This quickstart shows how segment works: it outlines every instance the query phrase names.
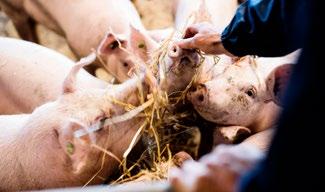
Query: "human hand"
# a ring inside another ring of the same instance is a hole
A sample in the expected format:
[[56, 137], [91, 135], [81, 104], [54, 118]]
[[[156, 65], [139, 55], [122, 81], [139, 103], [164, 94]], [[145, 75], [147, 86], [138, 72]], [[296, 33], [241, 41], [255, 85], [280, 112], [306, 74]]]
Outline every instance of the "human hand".
[[199, 49], [207, 54], [225, 54], [231, 56], [233, 55], [227, 51], [223, 46], [221, 40], [221, 35], [217, 32], [215, 28], [212, 24], [205, 22], [204, 23], [200, 23], [194, 24], [188, 27], [186, 30], [184, 38], [176, 44], [181, 48], [186, 49]]
[[170, 181], [174, 190], [178, 192], [188, 191], [191, 192], [198, 192], [202, 191], [211, 192], [226, 192], [235, 191], [239, 180], [242, 175], [253, 167], [263, 156], [261, 152], [255, 148], [249, 145], [220, 145], [212, 152], [202, 158], [199, 162], [191, 161], [186, 161], [181, 169], [172, 169], [170, 173]]

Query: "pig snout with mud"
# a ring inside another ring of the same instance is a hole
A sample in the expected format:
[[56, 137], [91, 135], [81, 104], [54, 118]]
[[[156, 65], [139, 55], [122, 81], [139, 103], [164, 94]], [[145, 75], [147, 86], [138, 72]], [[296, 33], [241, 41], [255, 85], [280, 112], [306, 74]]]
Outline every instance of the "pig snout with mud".
[[[191, 24], [206, 21], [210, 22], [222, 29], [228, 21], [232, 18], [237, 6], [237, 1], [233, 0], [221, 1], [223, 0], [179, 0], [174, 2], [175, 27], [176, 31], [173, 37], [173, 41], [177, 42], [180, 39], [184, 38], [184, 34], [178, 34]], [[204, 61], [199, 59], [199, 54], [194, 50], [185, 50], [173, 45], [169, 45], [169, 54], [165, 58], [165, 63], [161, 63], [164, 65], [160, 70], [167, 70], [171, 71], [161, 83], [161, 86], [166, 89], [165, 87], [169, 87], [169, 93], [179, 91], [183, 91], [193, 78], [193, 77], [198, 70], [199, 65], [205, 65], [207, 62], [212, 63], [214, 59], [210, 56], [206, 56]], [[178, 77], [180, 73], [183, 77]]]
[[216, 74], [212, 79], [197, 85], [188, 93], [187, 97], [199, 114], [207, 120], [222, 125], [229, 126], [233, 125], [242, 126], [250, 128], [253, 133], [263, 130], [272, 126], [277, 116], [280, 109], [279, 105], [279, 99], [285, 90], [285, 86], [291, 71], [292, 65], [283, 63], [294, 63], [294, 61], [283, 58], [260, 58], [256, 60], [249, 56], [246, 56], [233, 64], [226, 66], [220, 74]]
[[[138, 93], [139, 78], [133, 78], [123, 84], [104, 89], [89, 88], [84, 90], [76, 85], [76, 76], [81, 67], [95, 59], [94, 54], [73, 67], [64, 82], [63, 93], [56, 101], [45, 104], [39, 107], [30, 115], [18, 115], [0, 116], [0, 152], [2, 156], [0, 160], [0, 178], [1, 182], [0, 190], [7, 191], [26, 190], [73, 186], [82, 186], [90, 180], [90, 184], [98, 184], [103, 182], [103, 178], [109, 177], [119, 166], [119, 162], [137, 130], [143, 124], [143, 118], [137, 116], [128, 120], [111, 124], [106, 122], [111, 118], [124, 114], [126, 111], [123, 106], [113, 101], [118, 101], [131, 104], [135, 106], [139, 105]], [[145, 83], [142, 90], [148, 90]]]
[[158, 49], [159, 45], [150, 38], [144, 33], [130, 25], [131, 29], [128, 42], [124, 36], [117, 36], [111, 33], [107, 34], [106, 38], [101, 43], [98, 50], [99, 56], [103, 58], [107, 61], [105, 65], [107, 70], [116, 77], [118, 81], [122, 82], [128, 79], [138, 70], [142, 68], [147, 68], [155, 58], [152, 56], [158, 54], [159, 59], [158, 63], [156, 63], [158, 70], [157, 76], [160, 81], [160, 85], [161, 89], [169, 93], [177, 91], [182, 91], [190, 82], [195, 72], [195, 70], [199, 63], [199, 58], [198, 53], [194, 50], [185, 50], [180, 48], [174, 44], [174, 41], [170, 41], [168, 45], [167, 52]]
[[182, 49], [176, 45], [172, 41], [168, 48], [167, 53], [164, 58], [159, 64], [159, 75], [160, 85], [161, 89], [166, 91], [167, 93], [171, 93], [183, 91], [191, 81], [196, 72], [196, 70], [199, 65], [200, 60], [199, 55], [196, 50], [190, 50]]

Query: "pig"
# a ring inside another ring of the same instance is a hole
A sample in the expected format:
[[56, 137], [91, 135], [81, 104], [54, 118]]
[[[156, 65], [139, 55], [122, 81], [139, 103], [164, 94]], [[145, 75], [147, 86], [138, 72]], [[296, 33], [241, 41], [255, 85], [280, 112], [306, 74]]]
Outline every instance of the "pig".
[[171, 41], [168, 46], [167, 53], [163, 58], [162, 62], [159, 63], [159, 71], [158, 76], [160, 89], [165, 91], [169, 94], [171, 94], [184, 91], [184, 90], [191, 82], [199, 66], [200, 62], [200, 58], [198, 54], [195, 50], [188, 50], [180, 48]]
[[230, 65], [225, 65], [224, 70], [220, 73], [214, 75], [213, 79], [205, 82], [201, 82], [195, 86], [187, 95], [188, 100], [192, 103], [197, 112], [205, 119], [223, 126], [240, 126], [248, 128], [252, 134], [262, 131], [275, 125], [279, 113], [281, 109], [280, 104], [280, 99], [284, 92], [286, 84], [290, 75], [293, 64], [296, 60], [299, 51], [297, 51], [284, 57], [272, 58], [259, 58], [255, 59], [249, 55], [242, 58], [235, 63]]
[[[66, 76], [74, 65], [74, 62], [61, 54], [39, 45], [21, 40], [0, 37], [0, 42], [0, 114], [7, 114], [30, 113], [37, 107], [47, 102], [55, 100], [61, 94], [62, 84]], [[77, 76], [78, 86], [82, 88], [104, 88], [110, 85], [94, 77], [83, 69], [81, 69]]]
[[[82, 57], [88, 55], [92, 49], [97, 49], [100, 44], [105, 45], [101, 49], [103, 64], [106, 69], [116, 77], [118, 81], [123, 82], [128, 71], [132, 69], [136, 60], [140, 59], [137, 54], [130, 54], [135, 51], [131, 49], [130, 42], [137, 41], [130, 37], [131, 33], [130, 24], [142, 32], [146, 38], [146, 42], [134, 42], [137, 46], [136, 51], [147, 56], [153, 47], [152, 44], [154, 41], [147, 33], [135, 8], [130, 0], [100, 0], [94, 1], [82, 0], [78, 1], [56, 0], [49, 1], [45, 0], [16, 0], [12, 1], [6, 0], [1, 0], [0, 5], [3, 9], [10, 17], [15, 25], [18, 32], [23, 39], [36, 41], [37, 39], [34, 26], [36, 22], [40, 23], [53, 30], [59, 34], [65, 36], [72, 50], [77, 56]], [[126, 72], [120, 77], [119, 71]], [[117, 45], [120, 40], [121, 47]]]
[[[252, 100], [246, 100], [247, 95], [255, 94], [256, 87], [249, 90], [249, 86], [256, 86], [255, 83], [250, 82], [254, 74], [249, 72], [249, 69], [240, 69], [236, 72], [224, 72], [227, 70], [231, 71], [237, 65], [231, 66], [234, 63], [238, 64], [239, 58], [232, 58], [226, 55], [218, 55], [214, 56], [206, 56], [204, 64], [202, 63], [192, 90], [188, 94], [188, 98], [202, 117], [219, 125], [215, 127], [213, 137], [214, 145], [225, 143], [238, 143], [249, 136], [265, 129], [273, 127], [278, 113], [280, 109], [274, 102], [269, 102], [270, 100], [279, 101], [278, 97], [270, 99], [264, 103], [258, 99]], [[181, 29], [189, 23], [191, 24], [207, 22], [213, 25], [214, 29], [213, 33], [221, 34], [223, 30], [231, 20], [240, 2], [233, 0], [229, 1], [211, 0], [192, 1], [178, 0], [177, 2], [176, 23], [180, 23]], [[287, 56], [287, 61], [275, 62], [281, 58], [259, 58], [258, 63], [265, 63], [264, 67], [259, 67], [256, 71], [264, 70], [260, 81], [266, 81], [266, 76], [270, 74], [272, 70], [280, 64], [291, 63], [294, 59]], [[238, 92], [245, 92], [241, 90], [244, 86], [248, 86], [247, 94], [241, 95], [244, 97], [237, 98], [238, 102], [227, 100], [236, 95], [231, 89], [238, 89]], [[280, 76], [286, 76], [282, 78], [287, 79], [288, 74], [281, 75], [281, 71], [290, 71], [290, 67], [279, 67]], [[223, 77], [229, 77], [231, 81], [234, 74], [234, 83], [227, 86], [227, 82], [222, 81]], [[267, 146], [270, 140], [263, 136], [260, 146]], [[245, 110], [240, 107], [241, 98], [244, 103], [249, 110]], [[265, 85], [257, 86], [258, 91], [265, 92]], [[246, 61], [247, 66], [254, 66], [248, 63], [250, 56], [245, 60], [241, 61], [243, 66]], [[209, 38], [202, 39], [197, 38], [198, 41], [208, 41]], [[203, 93], [207, 84], [209, 85], [207, 93]], [[187, 38], [188, 32], [187, 30], [184, 37]], [[276, 76], [278, 76], [279, 72], [275, 72]], [[204, 103], [205, 99], [210, 100]], [[244, 78], [247, 73], [247, 79]], [[253, 81], [257, 82], [258, 78]]]
[[[229, 23], [239, 3], [235, 0], [224, 1], [220, 0], [199, 0], [201, 1], [193, 0], [175, 0], [174, 3], [175, 26], [176, 31], [174, 36], [172, 40], [176, 42], [180, 39], [184, 38], [182, 31], [191, 24], [206, 21], [211, 22], [222, 30], [226, 25], [228, 21]], [[197, 76], [197, 80], [208, 77], [208, 72], [213, 66], [216, 62], [216, 57], [206, 55], [203, 61], [200, 60], [198, 64], [194, 65], [191, 69], [187, 69], [182, 73], [183, 77], [183, 82], [187, 82], [187, 85], [193, 78], [194, 74], [204, 74]], [[168, 55], [173, 56], [176, 52], [192, 53], [199, 52], [195, 50], [191, 50], [181, 49], [176, 43], [168, 49], [172, 52]], [[218, 61], [218, 66], [222, 64], [228, 64], [232, 62], [232, 59], [229, 57], [224, 55], [220, 55]], [[169, 82], [173, 83], [176, 81], [171, 81]], [[169, 58], [165, 58], [168, 60]], [[183, 62], [185, 61], [183, 58]]]
[[[143, 116], [135, 116], [134, 118], [113, 124], [105, 123], [112, 118], [124, 114], [126, 111], [123, 106], [115, 103], [112, 98], [135, 106], [139, 105], [138, 93], [139, 80], [143, 85], [143, 93], [145, 97], [149, 87], [144, 76], [135, 77], [122, 84], [113, 86], [106, 89], [92, 88], [86, 89], [79, 87], [76, 83], [78, 71], [84, 66], [95, 60], [95, 56], [92, 54], [75, 65], [70, 71], [63, 83], [62, 93], [55, 101], [47, 103], [35, 109], [32, 114], [12, 115], [6, 115], [0, 116], [0, 151], [2, 155], [0, 162], [1, 171], [0, 176], [1, 184], [0, 191], [13, 191], [78, 186], [82, 186], [90, 180], [90, 184], [98, 184], [103, 182], [102, 178], [108, 178], [118, 167], [123, 154], [128, 147], [133, 137], [144, 120]], [[96, 145], [115, 155], [110, 155], [94, 147]], [[98, 127], [97, 131], [90, 131], [90, 127]], [[96, 177], [91, 180], [95, 173]]]
[[174, 5], [175, 25], [178, 30], [182, 31], [191, 24], [203, 22], [209, 22], [216, 26], [216, 31], [221, 33], [224, 28], [228, 25], [233, 17], [238, 6], [238, 0], [226, 0], [228, 1], [220, 0], [174, 0]]
[[[131, 59], [122, 65], [126, 67], [121, 68], [117, 65], [112, 65], [108, 68], [113, 69], [110, 71], [121, 83], [131, 77], [133, 73], [142, 68], [147, 68], [156, 71], [155, 76], [159, 81], [159, 88], [169, 94], [177, 92], [183, 91], [191, 81], [199, 64], [199, 54], [194, 50], [184, 50], [175, 45], [173, 40], [163, 42], [167, 44], [167, 50], [162, 50], [158, 49], [158, 44], [153, 41], [147, 41], [150, 39], [133, 26], [129, 26], [131, 30], [130, 35], [132, 40], [129, 44], [130, 48], [140, 59], [133, 58], [137, 62], [132, 63]], [[120, 46], [127, 46], [128, 44], [120, 38], [116, 37], [112, 34], [108, 34], [106, 39], [103, 40], [98, 49], [99, 56], [106, 55], [110, 55]], [[146, 49], [150, 43], [154, 48], [159, 50], [152, 52]], [[149, 53], [153, 54], [149, 57], [145, 54], [149, 52]], [[149, 59], [149, 62], [145, 63], [143, 62]], [[159, 61], [156, 63], [155, 58]], [[119, 42], [115, 40], [119, 38]]]

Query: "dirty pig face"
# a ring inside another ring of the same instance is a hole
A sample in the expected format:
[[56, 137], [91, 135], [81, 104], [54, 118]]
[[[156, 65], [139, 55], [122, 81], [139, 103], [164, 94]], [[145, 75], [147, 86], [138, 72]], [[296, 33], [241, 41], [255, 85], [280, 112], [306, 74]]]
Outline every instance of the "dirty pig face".
[[268, 102], [269, 98], [267, 92], [267, 87], [264, 80], [256, 70], [256, 69], [248, 56], [237, 63], [237, 64], [230, 65], [225, 68], [224, 72], [216, 76], [211, 80], [196, 86], [188, 93], [187, 98], [191, 101], [195, 108], [201, 116], [210, 121], [224, 125], [236, 125], [249, 126], [254, 120], [264, 105]]
[[164, 74], [164, 79], [160, 78], [160, 84], [161, 88], [169, 93], [177, 92], [179, 91], [183, 91], [186, 87], [191, 81], [196, 72], [196, 70], [199, 64], [199, 56], [196, 50], [186, 50], [180, 48], [172, 42], [170, 42], [167, 52], [162, 61], [159, 65], [159, 71], [160, 69], [159, 75]]

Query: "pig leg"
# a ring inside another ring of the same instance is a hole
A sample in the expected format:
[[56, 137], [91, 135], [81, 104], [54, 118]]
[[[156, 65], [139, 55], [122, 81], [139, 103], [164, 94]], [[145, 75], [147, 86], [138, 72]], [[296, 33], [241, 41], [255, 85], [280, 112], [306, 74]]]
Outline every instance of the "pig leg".
[[21, 10], [16, 8], [6, 1], [0, 1], [0, 5], [5, 13], [10, 17], [19, 35], [22, 39], [38, 43], [39, 42], [37, 37], [36, 30], [36, 25], [35, 21], [24, 12]]

